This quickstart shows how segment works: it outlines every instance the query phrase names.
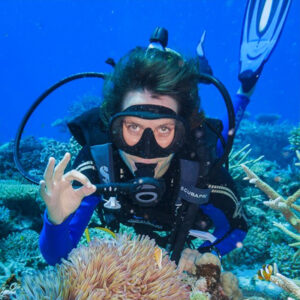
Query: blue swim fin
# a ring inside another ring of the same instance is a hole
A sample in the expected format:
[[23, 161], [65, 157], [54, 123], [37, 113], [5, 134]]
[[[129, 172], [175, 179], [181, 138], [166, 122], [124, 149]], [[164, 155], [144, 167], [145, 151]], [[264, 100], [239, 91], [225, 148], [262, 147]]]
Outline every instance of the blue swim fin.
[[240, 66], [239, 79], [242, 84], [243, 91], [248, 92], [253, 88], [260, 75], [264, 64], [268, 59], [278, 40], [287, 16], [291, 1], [292, 0], [249, 0], [248, 3], [245, 15], [242, 35], [241, 39], [240, 60]]

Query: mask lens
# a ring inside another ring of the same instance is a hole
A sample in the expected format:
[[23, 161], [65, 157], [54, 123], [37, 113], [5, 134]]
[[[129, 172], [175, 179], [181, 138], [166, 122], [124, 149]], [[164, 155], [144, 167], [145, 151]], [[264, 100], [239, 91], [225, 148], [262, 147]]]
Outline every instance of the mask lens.
[[[149, 141], [153, 135], [158, 145], [163, 148], [167, 148], [173, 141], [175, 135], [176, 125], [176, 119], [170, 119], [164, 118], [166, 119], [147, 120], [135, 117], [124, 117], [122, 127], [123, 133], [123, 137], [127, 145], [132, 146], [136, 145], [140, 140], [144, 134], [144, 132], [147, 137]], [[147, 130], [148, 129], [152, 130], [152, 134]]]
[[165, 157], [173, 153], [177, 152], [179, 148], [183, 145], [185, 138], [185, 132], [186, 132], [184, 123], [178, 118], [170, 118], [164, 116], [160, 118], [145, 118], [135, 115], [120, 115], [114, 117], [110, 122], [110, 136], [111, 140], [116, 147], [129, 154], [145, 158], [150, 158]]

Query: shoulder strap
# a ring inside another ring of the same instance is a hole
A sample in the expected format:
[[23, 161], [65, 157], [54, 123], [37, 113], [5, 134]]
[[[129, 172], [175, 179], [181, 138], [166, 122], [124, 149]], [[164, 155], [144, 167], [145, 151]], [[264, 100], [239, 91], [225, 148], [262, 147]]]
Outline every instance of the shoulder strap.
[[96, 165], [97, 170], [98, 170], [100, 181], [100, 183], [106, 183], [115, 182], [115, 178], [113, 160], [112, 147], [111, 143], [106, 143], [108, 144], [99, 145], [95, 145], [90, 147], [92, 157]]
[[199, 162], [180, 159], [180, 183], [179, 196], [178, 194], [179, 199], [183, 199], [189, 203], [192, 203], [200, 205], [209, 202], [210, 189], [206, 188], [202, 183], [199, 187], [199, 171], [201, 170]]

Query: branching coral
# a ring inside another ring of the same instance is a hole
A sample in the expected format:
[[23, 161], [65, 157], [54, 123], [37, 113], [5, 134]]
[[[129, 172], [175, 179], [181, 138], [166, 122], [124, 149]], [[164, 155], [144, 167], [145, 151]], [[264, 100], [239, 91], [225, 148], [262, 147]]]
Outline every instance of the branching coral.
[[279, 273], [275, 273], [277, 274], [271, 275], [270, 280], [272, 282], [279, 286], [283, 289], [289, 293], [290, 293], [297, 297], [297, 299], [300, 299], [300, 288], [292, 279], [288, 278], [283, 275]]
[[271, 265], [265, 266], [259, 271], [259, 279], [264, 280], [270, 281], [280, 287], [287, 292], [292, 294], [298, 298], [296, 299], [300, 299], [300, 286], [293, 280], [279, 273], [278, 270], [276, 263], [272, 267]]
[[62, 264], [57, 266], [56, 270], [52, 272], [41, 272], [33, 277], [25, 277], [23, 283], [18, 299], [104, 299], [150, 299], [189, 299], [189, 287], [182, 282], [182, 276], [174, 262], [170, 261], [169, 257], [165, 254], [162, 260], [162, 268], [160, 269], [155, 262], [154, 255], [155, 243], [147, 237], [141, 237], [131, 238], [126, 235], [118, 235], [116, 240], [93, 240], [88, 247], [82, 246], [72, 251], [68, 260], [63, 260]]
[[238, 178], [242, 175], [240, 171], [240, 166], [243, 162], [244, 165], [252, 165], [259, 161], [264, 157], [263, 155], [255, 159], [249, 159], [248, 157], [252, 150], [250, 147], [250, 144], [248, 144], [242, 148], [241, 149], [236, 151], [232, 150], [229, 156], [229, 171], [233, 178], [233, 179], [237, 179]]
[[[300, 212], [300, 205], [295, 204], [296, 200], [300, 197], [300, 188], [292, 195], [286, 199], [285, 199], [271, 187], [260, 179], [259, 177], [246, 166], [242, 164], [242, 167], [247, 175], [246, 180], [253, 184], [267, 195], [271, 199], [268, 201], [264, 201], [263, 203], [270, 208], [277, 211], [281, 212], [290, 225], [294, 227], [298, 233], [300, 233], [300, 219], [296, 212]], [[300, 234], [299, 234], [295, 233], [288, 229], [282, 224], [277, 222], [273, 222], [274, 226], [280, 229], [286, 234], [294, 239], [295, 239], [296, 243], [288, 244], [293, 247], [300, 247]], [[300, 249], [293, 255], [295, 260], [300, 254]]]
[[[269, 207], [282, 213], [287, 221], [296, 229], [299, 234], [300, 232], [300, 219], [295, 212], [291, 211], [293, 209], [298, 212], [300, 212], [300, 205], [295, 204], [296, 200], [300, 197], [300, 188], [291, 196], [285, 199], [267, 184], [264, 182], [253, 172], [246, 166], [242, 164], [242, 167], [247, 175], [246, 180], [253, 184], [267, 195], [270, 199], [269, 201], [265, 201], [264, 204]], [[300, 242], [300, 236], [292, 234], [289, 230], [286, 229], [285, 232], [286, 233]], [[273, 224], [283, 230], [282, 226], [278, 226], [278, 223]]]

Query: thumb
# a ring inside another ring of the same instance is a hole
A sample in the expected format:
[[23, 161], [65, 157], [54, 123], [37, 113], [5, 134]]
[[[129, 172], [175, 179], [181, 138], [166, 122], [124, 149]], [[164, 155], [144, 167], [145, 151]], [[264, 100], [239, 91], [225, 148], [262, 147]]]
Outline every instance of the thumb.
[[47, 201], [49, 197], [48, 196], [46, 190], [46, 184], [44, 180], [42, 180], [40, 181], [39, 192], [41, 197], [46, 203], [46, 199]]

